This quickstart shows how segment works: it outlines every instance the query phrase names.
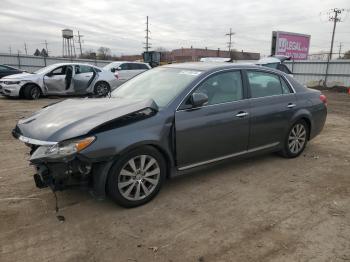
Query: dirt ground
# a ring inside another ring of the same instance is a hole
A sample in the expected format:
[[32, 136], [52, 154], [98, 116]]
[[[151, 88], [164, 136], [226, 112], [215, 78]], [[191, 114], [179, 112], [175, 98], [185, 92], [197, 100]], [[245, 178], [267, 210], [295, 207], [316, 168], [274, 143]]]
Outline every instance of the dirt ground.
[[274, 154], [233, 161], [189, 175], [167, 181], [160, 193], [150, 204], [132, 209], [124, 209], [107, 200], [96, 200], [85, 190], [58, 191], [59, 213], [67, 219], [62, 223], [56, 218], [54, 195], [49, 189], [36, 189], [32, 178], [33, 172], [27, 161], [29, 149], [11, 136], [10, 132], [19, 118], [27, 115], [56, 99], [41, 99], [37, 101], [29, 101], [0, 98], [0, 261], [203, 261], [350, 261], [350, 96], [346, 94], [325, 92], [329, 101], [329, 113], [325, 129], [322, 134], [310, 142], [304, 154], [297, 159], [286, 160]]

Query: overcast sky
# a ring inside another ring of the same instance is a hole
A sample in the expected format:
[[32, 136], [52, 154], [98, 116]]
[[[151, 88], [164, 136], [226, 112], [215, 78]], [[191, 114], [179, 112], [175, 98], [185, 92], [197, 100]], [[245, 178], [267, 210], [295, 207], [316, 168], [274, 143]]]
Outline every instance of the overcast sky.
[[[0, 53], [8, 53], [10, 45], [13, 53], [19, 50], [24, 54], [24, 42], [27, 43], [28, 53], [32, 54], [36, 48], [43, 48], [45, 39], [49, 43], [48, 48], [51, 55], [61, 55], [62, 51], [61, 30], [65, 28], [73, 29], [75, 34], [79, 31], [84, 36], [83, 50], [91, 49], [96, 50], [101, 46], [109, 47], [114, 54], [141, 54], [144, 40], [146, 16], [150, 19], [151, 40], [152, 48], [163, 47], [169, 50], [182, 47], [211, 48], [225, 50], [228, 39], [225, 35], [231, 27], [236, 34], [233, 38], [234, 43], [233, 48], [246, 51], [259, 52], [263, 55], [269, 54], [271, 41], [271, 31], [277, 30], [311, 34], [311, 53], [329, 49], [332, 29], [332, 23], [328, 21], [326, 12], [333, 7], [350, 9], [350, 0], [226, 0], [202, 0], [198, 1], [190, 0], [149, 0], [145, 1], [129, 0], [120, 1], [114, 0], [66, 0], [52, 1], [36, 0], [24, 1], [0, 0]], [[350, 50], [350, 21], [349, 12], [344, 12], [345, 21], [337, 25], [335, 41], [336, 52], [341, 41], [345, 50]]]

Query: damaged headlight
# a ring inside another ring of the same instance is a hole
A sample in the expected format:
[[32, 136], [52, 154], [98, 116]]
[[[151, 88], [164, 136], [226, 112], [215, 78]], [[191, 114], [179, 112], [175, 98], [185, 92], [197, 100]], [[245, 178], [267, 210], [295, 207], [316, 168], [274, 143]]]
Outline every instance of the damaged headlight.
[[40, 146], [33, 154], [30, 159], [31, 160], [43, 158], [52, 158], [50, 159], [62, 158], [75, 154], [86, 148], [95, 141], [95, 136], [90, 136], [92, 137], [88, 137], [80, 139], [75, 139], [61, 142], [54, 145], [48, 146]]

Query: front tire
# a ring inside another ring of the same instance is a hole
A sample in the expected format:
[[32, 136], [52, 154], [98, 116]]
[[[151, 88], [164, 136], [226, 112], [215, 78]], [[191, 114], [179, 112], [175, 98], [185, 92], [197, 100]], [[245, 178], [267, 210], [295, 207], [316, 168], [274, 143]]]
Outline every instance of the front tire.
[[116, 203], [124, 207], [134, 207], [142, 205], [152, 200], [157, 195], [166, 176], [166, 164], [163, 156], [158, 150], [150, 146], [146, 146], [131, 151], [122, 156], [111, 168], [107, 182], [107, 187], [109, 195]]
[[41, 95], [41, 91], [39, 87], [35, 85], [31, 85], [31, 84], [24, 87], [24, 96], [26, 99], [33, 100], [39, 99], [40, 95]]
[[289, 130], [286, 138], [284, 143], [284, 147], [281, 153], [284, 157], [289, 158], [294, 158], [300, 155], [304, 150], [306, 146], [309, 135], [309, 128], [307, 124], [304, 120], [300, 120], [295, 123], [292, 126]]

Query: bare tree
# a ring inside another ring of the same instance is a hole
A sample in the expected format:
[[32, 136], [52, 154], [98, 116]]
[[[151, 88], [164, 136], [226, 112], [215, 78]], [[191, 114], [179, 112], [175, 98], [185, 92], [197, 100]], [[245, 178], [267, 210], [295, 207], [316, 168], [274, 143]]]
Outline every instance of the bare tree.
[[346, 59], [350, 59], [350, 50], [346, 52], [345, 52], [343, 57], [341, 58]]
[[111, 49], [107, 47], [100, 47], [98, 50], [98, 55], [97, 53], [98, 58], [103, 60], [107, 60], [111, 58]]

